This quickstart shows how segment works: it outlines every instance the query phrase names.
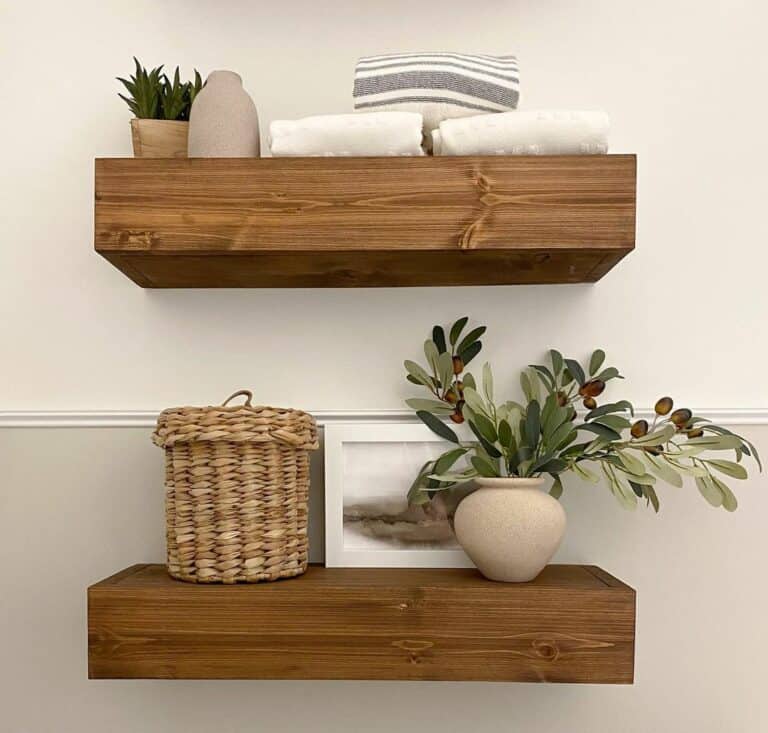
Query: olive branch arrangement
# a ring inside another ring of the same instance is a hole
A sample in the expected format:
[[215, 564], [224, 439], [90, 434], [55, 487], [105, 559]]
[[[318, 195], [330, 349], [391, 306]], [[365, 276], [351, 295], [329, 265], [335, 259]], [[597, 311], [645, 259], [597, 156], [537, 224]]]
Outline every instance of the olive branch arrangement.
[[[550, 493], [558, 499], [563, 491], [561, 475], [570, 471], [593, 484], [603, 479], [616, 499], [627, 509], [635, 509], [640, 498], [659, 511], [659, 499], [655, 487], [659, 481], [682, 488], [684, 475], [692, 477], [700, 493], [713, 506], [735, 511], [737, 499], [722, 478], [747, 479], [743, 456], [752, 457], [762, 471], [758, 453], [750, 441], [683, 408], [675, 409], [671, 397], [658, 399], [652, 421], [634, 419], [634, 407], [626, 400], [597, 404], [609, 381], [623, 378], [615, 367], [604, 367], [605, 352], [595, 349], [586, 365], [550, 349], [549, 365], [533, 364], [519, 374], [525, 403], [495, 401], [492, 370], [488, 362], [482, 368], [481, 387], [466, 367], [480, 353], [485, 326], [476, 327], [463, 336], [469, 318], [457, 319], [447, 332], [437, 325], [424, 345], [426, 368], [413, 361], [404, 361], [408, 381], [427, 390], [430, 397], [405, 400], [418, 416], [436, 435], [456, 445], [437, 458], [424, 464], [408, 492], [409, 503], [427, 507], [443, 491], [454, 489], [477, 477], [536, 477], [547, 473], [554, 479]], [[463, 441], [444, 419], [469, 426], [473, 439]], [[735, 461], [710, 456], [711, 452], [733, 451]], [[581, 417], [576, 411], [578, 401], [588, 411]]]
[[180, 82], [179, 66], [176, 67], [172, 80], [162, 71], [163, 65], [147, 71], [134, 56], [135, 72], [129, 79], [117, 77], [129, 94], [129, 97], [119, 94], [137, 118], [169, 120], [188, 120], [190, 110], [196, 96], [203, 87], [203, 81], [198, 71], [194, 70], [194, 81]]

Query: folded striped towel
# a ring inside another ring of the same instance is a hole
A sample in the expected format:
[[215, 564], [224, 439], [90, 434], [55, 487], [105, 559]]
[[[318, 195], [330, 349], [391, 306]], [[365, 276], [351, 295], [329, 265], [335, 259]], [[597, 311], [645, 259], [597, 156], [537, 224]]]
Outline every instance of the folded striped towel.
[[480, 115], [462, 119], [447, 120], [441, 123], [439, 128], [432, 131], [432, 146], [435, 155], [566, 155], [606, 154], [608, 149], [609, 117], [604, 111], [538, 110], [526, 110], [495, 114]]
[[438, 127], [442, 120], [491, 112], [502, 112], [517, 108], [519, 94], [519, 74], [517, 60], [515, 56], [495, 56], [442, 52], [379, 55], [360, 58], [356, 65], [354, 87], [354, 108], [361, 111], [382, 110], [400, 110], [422, 113], [426, 134]]
[[319, 115], [296, 120], [275, 120], [270, 125], [270, 148], [273, 156], [419, 156], [424, 154], [421, 146], [422, 138], [422, 120], [419, 114], [408, 112], [383, 111], [358, 114]]

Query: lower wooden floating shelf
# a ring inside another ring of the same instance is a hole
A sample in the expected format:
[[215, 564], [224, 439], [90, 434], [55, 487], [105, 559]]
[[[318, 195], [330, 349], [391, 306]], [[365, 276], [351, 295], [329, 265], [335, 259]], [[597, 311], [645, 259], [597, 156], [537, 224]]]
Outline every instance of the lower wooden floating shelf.
[[312, 566], [299, 578], [253, 585], [195, 585], [172, 580], [161, 565], [135, 565], [88, 588], [89, 678], [455, 680], [596, 683], [633, 683], [636, 592], [596, 566], [549, 565], [534, 582], [523, 584], [492, 583], [469, 569], [343, 569]]

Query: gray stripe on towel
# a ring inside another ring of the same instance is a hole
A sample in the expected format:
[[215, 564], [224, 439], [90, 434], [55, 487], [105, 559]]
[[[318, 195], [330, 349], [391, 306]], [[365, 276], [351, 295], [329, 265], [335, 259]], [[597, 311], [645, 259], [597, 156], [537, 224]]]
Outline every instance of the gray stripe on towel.
[[446, 66], [454, 68], [458, 68], [509, 81], [519, 84], [518, 69], [510, 69], [509, 74], [504, 74], [494, 71], [490, 71], [476, 67], [473, 67], [457, 61], [409, 61], [407, 62], [399, 62], [367, 67], [358, 67], [357, 71], [374, 71], [392, 68], [399, 68], [411, 66], [425, 66], [429, 67]]
[[379, 100], [370, 102], [355, 102], [354, 109], [360, 109], [384, 106], [395, 104], [414, 102], [419, 102], [423, 103], [428, 102], [447, 104], [465, 108], [489, 112], [499, 112], [498, 109], [486, 106], [444, 97], [414, 96], [409, 96], [405, 97], [394, 97], [383, 100]]
[[487, 64], [488, 65], [503, 69], [508, 67], [511, 63], [516, 64], [517, 60], [515, 56], [492, 56], [452, 53], [450, 52], [421, 52], [419, 53], [410, 53], [363, 57], [359, 59], [359, 63], [367, 63], [388, 60], [413, 58], [436, 57], [447, 57]]
[[390, 91], [413, 89], [445, 89], [497, 103], [506, 106], [515, 106], [519, 95], [517, 89], [478, 80], [457, 73], [443, 72], [419, 72], [413, 71], [368, 78], [355, 79], [353, 96], [358, 97]]

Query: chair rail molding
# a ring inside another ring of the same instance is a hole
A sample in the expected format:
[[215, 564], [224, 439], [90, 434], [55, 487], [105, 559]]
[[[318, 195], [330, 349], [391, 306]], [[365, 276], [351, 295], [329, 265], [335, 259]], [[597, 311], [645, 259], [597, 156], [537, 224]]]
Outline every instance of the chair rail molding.
[[[0, 428], [154, 428], [160, 410], [84, 410], [66, 411], [23, 410], [19, 411], [0, 411]], [[330, 423], [353, 422], [396, 422], [417, 420], [413, 412], [405, 410], [305, 410], [315, 416], [320, 426]], [[705, 415], [718, 424], [747, 426], [756, 425], [768, 425], [768, 407], [762, 408], [700, 408], [692, 410], [696, 414]], [[637, 410], [637, 417], [650, 417], [653, 413], [652, 409]]]

